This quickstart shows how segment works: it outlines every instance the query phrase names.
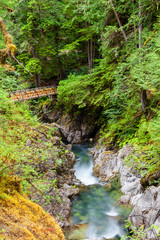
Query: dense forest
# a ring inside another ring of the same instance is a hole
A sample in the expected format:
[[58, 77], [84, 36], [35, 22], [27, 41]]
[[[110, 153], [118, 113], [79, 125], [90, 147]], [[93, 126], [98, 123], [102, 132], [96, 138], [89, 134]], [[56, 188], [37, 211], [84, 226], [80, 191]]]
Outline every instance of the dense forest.
[[[98, 136], [109, 149], [119, 149], [127, 144], [134, 146], [134, 155], [126, 160], [144, 175], [151, 175], [158, 171], [160, 177], [160, 69], [160, 2], [156, 0], [73, 0], [1, 0], [0, 5], [0, 64], [0, 150], [1, 154], [0, 161], [0, 179], [16, 174], [20, 177], [24, 175], [22, 183], [25, 190], [28, 185], [27, 179], [31, 172], [35, 175], [34, 169], [26, 164], [26, 153], [31, 157], [33, 153], [24, 144], [29, 134], [36, 137], [32, 126], [39, 126], [39, 120], [34, 114], [36, 107], [40, 108], [45, 103], [50, 101], [47, 97], [22, 103], [21, 102], [13, 103], [9, 98], [10, 91], [43, 86], [57, 85], [57, 95], [56, 108], [61, 108], [67, 112], [77, 115], [86, 112], [93, 115], [99, 115], [96, 121]], [[150, 180], [148, 185], [159, 185], [159, 178]], [[45, 159], [45, 148], [42, 153]], [[33, 183], [38, 178], [33, 177]]]

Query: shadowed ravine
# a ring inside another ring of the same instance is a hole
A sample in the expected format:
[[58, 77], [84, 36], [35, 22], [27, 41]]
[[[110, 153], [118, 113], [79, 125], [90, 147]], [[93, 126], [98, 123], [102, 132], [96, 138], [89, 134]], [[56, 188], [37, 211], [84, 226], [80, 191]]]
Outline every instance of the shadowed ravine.
[[[72, 220], [73, 224], [81, 224], [86, 226], [84, 232], [84, 237], [77, 236], [77, 239], [91, 239], [95, 238], [102, 239], [120, 239], [124, 232], [124, 231], [120, 223], [121, 219], [121, 211], [115, 206], [113, 201], [110, 196], [110, 192], [106, 189], [103, 186], [93, 174], [93, 163], [92, 156], [89, 152], [89, 147], [86, 143], [86, 145], [73, 145], [73, 151], [76, 156], [76, 162], [74, 167], [76, 176], [80, 181], [88, 187], [85, 190], [81, 191], [79, 196], [73, 201], [72, 206]], [[74, 238], [69, 239], [75, 239]]]

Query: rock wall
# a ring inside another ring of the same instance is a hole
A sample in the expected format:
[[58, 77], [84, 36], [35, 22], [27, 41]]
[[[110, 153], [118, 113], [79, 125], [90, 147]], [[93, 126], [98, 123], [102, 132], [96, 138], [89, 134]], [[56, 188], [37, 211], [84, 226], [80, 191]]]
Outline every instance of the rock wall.
[[77, 144], [77, 143], [81, 143], [85, 141], [91, 137], [95, 129], [95, 122], [93, 118], [88, 116], [85, 116], [80, 119], [78, 118], [73, 119], [71, 115], [67, 114], [64, 114], [60, 120], [59, 118], [58, 124], [60, 125], [60, 129], [62, 136], [67, 142]]
[[69, 220], [71, 208], [71, 198], [79, 192], [79, 188], [74, 186], [78, 181], [75, 176], [72, 168], [75, 161], [75, 157], [73, 153], [70, 149], [71, 147], [70, 145], [66, 145], [62, 142], [60, 138], [60, 134], [56, 124], [42, 124], [36, 128], [32, 128], [33, 133], [29, 135], [31, 137], [26, 140], [26, 145], [30, 150], [30, 154], [28, 157], [32, 156], [32, 161], [29, 160], [31, 166], [34, 170], [37, 176], [37, 180], [27, 179], [29, 183], [28, 195], [31, 200], [36, 202], [43, 207], [43, 209], [55, 217], [59, 225], [63, 228], [67, 228], [69, 225]]
[[140, 180], [141, 182], [141, 177], [132, 167], [124, 165], [124, 158], [128, 156], [133, 150], [130, 146], [126, 145], [118, 152], [109, 151], [102, 145], [97, 145], [92, 149], [92, 153], [94, 157], [94, 171], [95, 175], [99, 176], [100, 180], [105, 182], [113, 178], [118, 174], [120, 174], [121, 191], [123, 194], [118, 202], [121, 204], [130, 204], [133, 208], [133, 209], [129, 217], [130, 222], [131, 221], [132, 225], [138, 228], [144, 224], [144, 230], [146, 233], [145, 239], [151, 240], [156, 240], [160, 238], [155, 235], [158, 230], [154, 229], [147, 229], [153, 224], [156, 226], [160, 227], [160, 186], [158, 187], [153, 186], [149, 187], [145, 190], [142, 186]]
[[86, 110], [81, 111], [77, 110], [73, 111], [72, 113], [68, 113], [63, 110], [56, 110], [52, 108], [49, 111], [49, 106], [45, 105], [42, 107], [43, 115], [41, 112], [41, 119], [45, 122], [53, 123], [57, 123], [58, 124], [62, 139], [67, 142], [75, 144], [84, 142], [93, 136], [97, 130], [97, 127], [95, 123], [97, 121], [98, 117], [98, 113], [90, 113]]

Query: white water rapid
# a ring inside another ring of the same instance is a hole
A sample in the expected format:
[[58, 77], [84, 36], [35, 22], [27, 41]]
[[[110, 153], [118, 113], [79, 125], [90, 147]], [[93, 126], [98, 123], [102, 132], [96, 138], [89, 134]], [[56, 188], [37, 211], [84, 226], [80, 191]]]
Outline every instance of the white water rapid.
[[81, 191], [81, 192], [77, 199], [73, 201], [72, 208], [72, 218], [74, 224], [88, 224], [86, 229], [84, 238], [77, 238], [80, 239], [96, 239], [100, 240], [105, 239], [120, 239], [124, 232], [124, 231], [120, 223], [120, 215], [119, 217], [120, 212], [118, 208], [114, 206], [113, 200], [111, 199], [110, 194], [99, 182], [97, 177], [93, 176], [93, 161], [92, 156], [89, 152], [87, 145], [76, 145], [72, 147], [76, 157], [76, 162], [74, 167], [76, 176], [81, 182], [87, 186], [87, 190]]
[[75, 172], [76, 177], [84, 184], [88, 186], [88, 185], [92, 185], [98, 183], [98, 178], [94, 176], [93, 175], [93, 163], [91, 154], [87, 151], [86, 152], [86, 148], [82, 145], [77, 145], [75, 146], [74, 147], [75, 151], [78, 150], [76, 154], [76, 162], [74, 166]]

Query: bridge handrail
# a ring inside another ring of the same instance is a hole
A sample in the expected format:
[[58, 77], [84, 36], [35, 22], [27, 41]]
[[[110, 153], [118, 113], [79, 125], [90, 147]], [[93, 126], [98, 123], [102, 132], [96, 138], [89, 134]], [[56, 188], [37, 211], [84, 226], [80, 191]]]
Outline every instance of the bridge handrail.
[[19, 90], [11, 92], [10, 93], [10, 97], [12, 101], [20, 101], [32, 99], [41, 97], [46, 96], [56, 95], [57, 93], [57, 87], [55, 85], [51, 85], [51, 86], [42, 87], [27, 89]]
[[32, 88], [28, 88], [14, 91], [11, 91], [10, 94], [12, 94], [24, 92], [28, 92], [38, 90], [52, 88], [58, 89], [57, 88], [55, 85], [51, 85], [51, 86], [42, 87]]

